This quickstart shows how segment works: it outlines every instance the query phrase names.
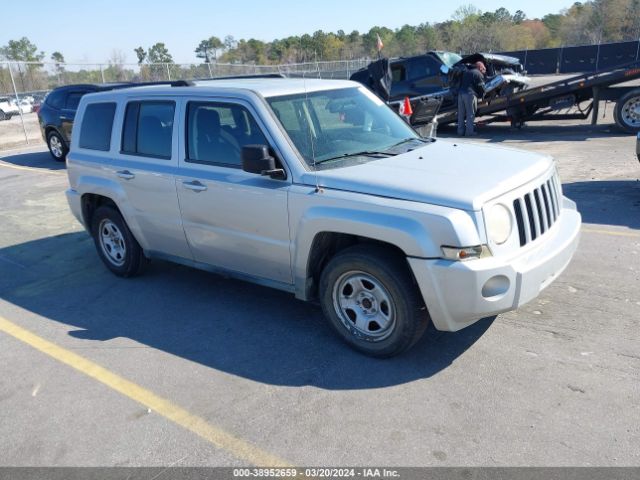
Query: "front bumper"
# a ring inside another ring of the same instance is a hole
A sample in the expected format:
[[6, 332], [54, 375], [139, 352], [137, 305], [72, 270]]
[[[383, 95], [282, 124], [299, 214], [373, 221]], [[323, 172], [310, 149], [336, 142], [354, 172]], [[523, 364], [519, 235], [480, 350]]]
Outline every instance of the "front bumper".
[[408, 259], [436, 329], [446, 331], [457, 331], [482, 318], [513, 310], [537, 297], [540, 292], [555, 280], [568, 264], [578, 245], [581, 222], [581, 217], [572, 201], [564, 197], [560, 219], [548, 232], [529, 248], [523, 248], [511, 257], [492, 257], [464, 262], [459, 262], [439, 259], [431, 260], [412, 258]]

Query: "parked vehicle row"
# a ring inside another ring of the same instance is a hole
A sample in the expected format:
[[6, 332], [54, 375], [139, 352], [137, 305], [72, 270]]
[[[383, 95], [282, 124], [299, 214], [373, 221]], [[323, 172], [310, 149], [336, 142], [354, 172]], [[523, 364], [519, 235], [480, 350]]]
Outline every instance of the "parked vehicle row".
[[0, 97], [0, 120], [9, 120], [12, 116], [20, 114], [20, 108], [16, 104], [15, 99], [8, 97]]
[[0, 120], [8, 120], [12, 117], [21, 114], [25, 114], [35, 112], [39, 106], [39, 103], [35, 100], [33, 96], [27, 95], [29, 96], [20, 96], [16, 101], [16, 98], [7, 96], [0, 97]]
[[[430, 321], [438, 330], [457, 331], [484, 317], [511, 310], [533, 299], [565, 269], [577, 246], [581, 220], [574, 203], [564, 197], [554, 161], [549, 157], [511, 149], [422, 138], [384, 103], [362, 85], [348, 81], [251, 78], [128, 88], [81, 95], [67, 163], [70, 188], [66, 191], [71, 211], [93, 237], [100, 258], [111, 272], [124, 278], [140, 273], [149, 258], [162, 258], [291, 292], [301, 300], [318, 300], [331, 327], [351, 346], [367, 354], [384, 357], [400, 353], [416, 343]], [[71, 90], [45, 101], [63, 110], [72, 94]]]

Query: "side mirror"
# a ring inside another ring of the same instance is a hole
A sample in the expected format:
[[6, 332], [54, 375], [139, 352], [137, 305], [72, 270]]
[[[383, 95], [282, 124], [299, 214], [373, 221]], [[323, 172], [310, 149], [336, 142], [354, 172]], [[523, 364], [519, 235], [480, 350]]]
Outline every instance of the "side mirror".
[[276, 169], [275, 160], [269, 153], [269, 148], [265, 145], [247, 145], [242, 148], [241, 153], [242, 169], [249, 173], [264, 175], [267, 175], [275, 179], [286, 179], [286, 174], [283, 169]]

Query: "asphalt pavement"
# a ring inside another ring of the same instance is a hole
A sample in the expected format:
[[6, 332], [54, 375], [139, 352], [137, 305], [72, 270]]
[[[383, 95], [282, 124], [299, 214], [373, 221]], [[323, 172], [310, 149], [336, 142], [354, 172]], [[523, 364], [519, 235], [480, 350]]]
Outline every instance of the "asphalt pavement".
[[[118, 279], [101, 264], [91, 239], [71, 215], [64, 196], [67, 182], [64, 164], [54, 162], [43, 148], [0, 152], [0, 466], [228, 466], [249, 464], [435, 466], [638, 466], [640, 459], [640, 165], [635, 156], [633, 136], [619, 133], [609, 126], [548, 122], [514, 131], [503, 125], [481, 128], [477, 141], [519, 147], [556, 156], [565, 194], [576, 201], [584, 219], [580, 247], [566, 271], [534, 301], [513, 312], [485, 319], [457, 333], [436, 332], [431, 326], [422, 341], [407, 354], [388, 360], [370, 359], [347, 348], [330, 330], [317, 306], [298, 301], [290, 294], [155, 260], [143, 277]], [[455, 131], [443, 128], [440, 135], [451, 137]]]

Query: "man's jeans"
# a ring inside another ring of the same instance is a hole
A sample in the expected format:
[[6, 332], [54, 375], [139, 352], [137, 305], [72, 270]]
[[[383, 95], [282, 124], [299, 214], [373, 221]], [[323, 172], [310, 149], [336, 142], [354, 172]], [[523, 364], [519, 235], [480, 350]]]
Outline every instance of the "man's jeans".
[[[457, 127], [457, 132], [459, 136], [465, 134], [470, 137], [474, 132], [474, 122], [477, 105], [477, 99], [474, 94], [460, 93], [458, 96]], [[465, 119], [466, 121], [466, 129], [465, 126]]]

